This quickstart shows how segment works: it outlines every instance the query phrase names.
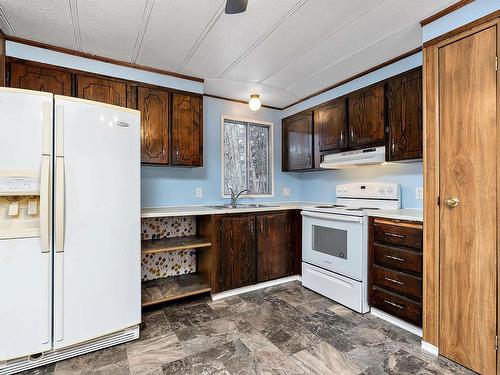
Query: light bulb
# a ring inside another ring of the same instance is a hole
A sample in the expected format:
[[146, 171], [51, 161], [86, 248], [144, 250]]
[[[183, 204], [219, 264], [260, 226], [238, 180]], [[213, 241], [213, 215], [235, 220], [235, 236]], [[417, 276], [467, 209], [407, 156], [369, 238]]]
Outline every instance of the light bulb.
[[250, 110], [255, 111], [259, 110], [261, 106], [260, 96], [257, 94], [254, 94], [250, 95], [250, 100], [248, 103]]

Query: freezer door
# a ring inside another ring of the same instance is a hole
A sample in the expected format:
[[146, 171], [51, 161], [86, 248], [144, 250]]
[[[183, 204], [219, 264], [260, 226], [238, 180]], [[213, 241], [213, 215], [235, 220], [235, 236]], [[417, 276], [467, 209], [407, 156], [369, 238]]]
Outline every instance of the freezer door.
[[121, 330], [140, 323], [140, 116], [139, 112], [82, 100], [55, 96], [55, 157], [54, 278], [54, 348], [61, 348]]
[[53, 123], [52, 119], [53, 95], [44, 93], [6, 88], [0, 88], [0, 289], [0, 362], [46, 351], [52, 348], [52, 281], [51, 220], [51, 168]]

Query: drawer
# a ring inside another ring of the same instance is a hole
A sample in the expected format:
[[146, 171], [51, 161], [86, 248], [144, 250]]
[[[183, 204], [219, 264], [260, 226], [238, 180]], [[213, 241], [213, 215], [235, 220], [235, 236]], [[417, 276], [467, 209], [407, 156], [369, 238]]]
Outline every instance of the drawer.
[[409, 247], [417, 249], [422, 249], [423, 236], [422, 225], [418, 224], [401, 223], [397, 224], [392, 224], [388, 221], [376, 220], [374, 222], [374, 241], [385, 244]]
[[401, 272], [395, 271], [373, 265], [373, 284], [382, 288], [389, 289], [416, 299], [420, 301], [422, 298], [422, 278], [411, 276]]
[[421, 327], [422, 323], [422, 308], [421, 304], [409, 300], [405, 298], [377, 288], [373, 288], [372, 293], [372, 306], [417, 326]]
[[422, 253], [417, 251], [407, 250], [375, 243], [373, 245], [373, 259], [376, 264], [387, 268], [401, 270], [399, 271], [411, 272], [421, 276], [422, 272]]

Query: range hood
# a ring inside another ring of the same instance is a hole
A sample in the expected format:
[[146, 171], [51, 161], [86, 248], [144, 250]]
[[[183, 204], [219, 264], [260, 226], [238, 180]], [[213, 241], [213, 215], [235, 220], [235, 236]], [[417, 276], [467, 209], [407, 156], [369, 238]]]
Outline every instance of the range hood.
[[321, 168], [330, 169], [344, 169], [367, 165], [379, 165], [385, 162], [385, 146], [375, 147], [332, 154], [325, 155], [323, 161], [320, 165]]

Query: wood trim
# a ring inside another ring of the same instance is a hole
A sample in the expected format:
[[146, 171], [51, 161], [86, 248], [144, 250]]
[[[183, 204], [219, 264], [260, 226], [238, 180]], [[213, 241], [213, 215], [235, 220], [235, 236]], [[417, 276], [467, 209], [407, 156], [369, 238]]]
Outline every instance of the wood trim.
[[463, 33], [469, 30], [469, 31], [486, 23], [500, 17], [500, 10], [498, 10], [465, 25], [459, 27], [439, 36], [424, 43], [423, 46], [425, 48], [435, 44], [437, 44], [447, 39], [451, 38], [455, 36]]
[[325, 88], [307, 96], [297, 101], [280, 109], [284, 110], [309, 99], [313, 97], [340, 86], [358, 78], [368, 74], [385, 67], [396, 62], [412, 55], [421, 51], [422, 50], [421, 46], [416, 48], [384, 62], [363, 71]]
[[6, 54], [5, 39], [5, 35], [1, 29], [0, 30], [0, 87], [6, 85]]
[[379, 218], [374, 218], [374, 223], [390, 225], [396, 226], [403, 227], [418, 229], [422, 229], [423, 227], [422, 223], [417, 222], [407, 221], [403, 221], [391, 219]]
[[420, 20], [420, 24], [422, 27], [427, 25], [463, 7], [473, 2], [475, 0], [461, 0], [456, 3], [438, 12], [433, 15], [428, 17], [421, 21]]
[[203, 83], [205, 79], [196, 77], [161, 69], [138, 64], [123, 61], [74, 50], [49, 44], [45, 43], [22, 38], [6, 35], [5, 36], [5, 40], [23, 44], [39, 48], [41, 48], [85, 58], [103, 62], [126, 67], [160, 74]]
[[[248, 105], [248, 102], [243, 100], [236, 99], [232, 99], [227, 97], [219, 96], [211, 94], [204, 93], [203, 96], [204, 96], [217, 99], [229, 101], [242, 104]], [[277, 110], [281, 110], [284, 108], [275, 107], [263, 104], [260, 106], [262, 107]]]

